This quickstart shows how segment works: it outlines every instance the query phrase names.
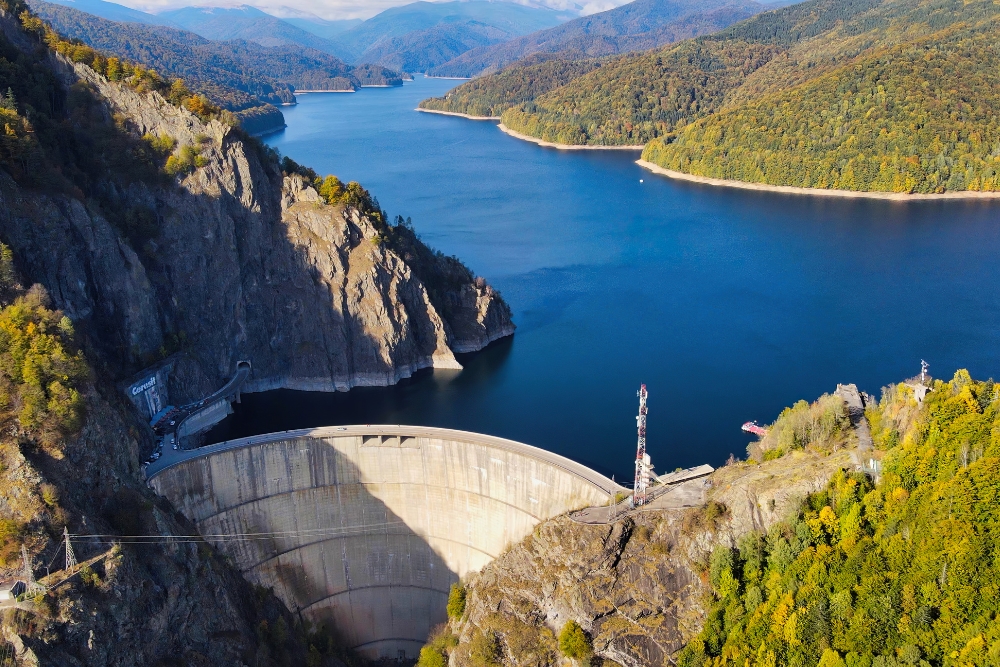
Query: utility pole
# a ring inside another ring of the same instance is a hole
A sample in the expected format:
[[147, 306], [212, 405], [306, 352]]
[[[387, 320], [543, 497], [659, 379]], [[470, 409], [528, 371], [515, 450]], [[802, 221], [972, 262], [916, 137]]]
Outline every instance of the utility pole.
[[38, 583], [35, 579], [33, 572], [33, 565], [26, 548], [22, 543], [21, 551], [23, 566], [23, 576], [27, 595], [33, 595], [45, 592], [45, 587]]
[[70, 540], [70, 536], [68, 532], [68, 527], [64, 527], [64, 534], [66, 558], [66, 571], [70, 571], [77, 566], [77, 560]]
[[647, 503], [647, 490], [650, 480], [650, 475], [652, 468], [649, 455], [646, 451], [647, 388], [643, 383], [637, 394], [639, 398], [639, 412], [637, 418], [638, 441], [635, 468], [635, 477], [633, 499], [633, 506], [638, 507]]

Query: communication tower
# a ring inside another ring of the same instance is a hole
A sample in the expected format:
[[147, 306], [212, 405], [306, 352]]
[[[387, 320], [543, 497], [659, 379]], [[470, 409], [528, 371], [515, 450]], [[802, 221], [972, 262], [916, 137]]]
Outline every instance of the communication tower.
[[646, 448], [647, 388], [643, 383], [637, 394], [639, 398], [639, 412], [637, 417], [638, 441], [635, 468], [635, 477], [633, 499], [633, 505], [637, 507], [643, 505], [647, 502], [647, 490], [649, 486], [652, 467]]

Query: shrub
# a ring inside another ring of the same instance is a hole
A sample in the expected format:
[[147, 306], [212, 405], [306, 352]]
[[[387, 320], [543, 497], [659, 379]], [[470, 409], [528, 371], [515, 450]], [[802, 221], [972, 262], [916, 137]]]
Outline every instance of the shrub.
[[436, 649], [429, 646], [426, 646], [421, 649], [418, 662], [418, 667], [447, 667], [448, 663], [447, 658], [440, 652]]
[[15, 520], [5, 519], [0, 519], [0, 568], [8, 568], [19, 562], [20, 554], [19, 547], [24, 528], [24, 526]]
[[563, 655], [570, 658], [578, 660], [587, 660], [592, 656], [593, 652], [592, 644], [590, 639], [580, 625], [571, 619], [564, 626], [559, 635], [558, 640], [559, 648]]
[[446, 609], [448, 617], [452, 619], [460, 619], [464, 613], [466, 605], [466, 589], [458, 583], [451, 586]]
[[91, 588], [96, 588], [100, 586], [101, 582], [101, 576], [90, 567], [85, 565], [80, 569], [80, 578], [84, 585]]
[[48, 507], [52, 508], [57, 505], [59, 498], [58, 488], [51, 484], [47, 483], [43, 483], [40, 488], [42, 495], [42, 500]]
[[500, 667], [501, 663], [501, 648], [499, 640], [495, 633], [489, 630], [483, 631], [477, 630], [470, 641], [469, 646], [469, 661], [473, 667]]
[[38, 437], [43, 445], [51, 447], [60, 439], [75, 433], [82, 423], [84, 404], [80, 389], [90, 373], [81, 352], [75, 350], [73, 326], [60, 312], [49, 310], [47, 293], [37, 286], [0, 311], [0, 423], [16, 422], [22, 431]]

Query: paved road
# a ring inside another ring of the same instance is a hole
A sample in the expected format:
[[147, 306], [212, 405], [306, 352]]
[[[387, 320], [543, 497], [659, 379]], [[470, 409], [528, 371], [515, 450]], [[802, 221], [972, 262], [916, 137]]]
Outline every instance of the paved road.
[[147, 480], [171, 467], [187, 461], [233, 449], [307, 436], [316, 438], [377, 435], [421, 437], [471, 443], [504, 449], [537, 459], [564, 470], [589, 482], [609, 494], [628, 491], [601, 474], [568, 458], [522, 443], [493, 436], [451, 429], [429, 427], [394, 425], [351, 425], [353, 426], [327, 427], [279, 432], [237, 439], [195, 449], [174, 451], [166, 446], [160, 459], [146, 467]]
[[240, 389], [249, 376], [252, 369], [251, 364], [247, 361], [238, 361], [235, 375], [221, 388], [207, 397], [197, 402], [185, 405], [178, 409], [180, 415], [175, 418], [173, 426], [169, 426], [165, 431], [156, 431], [162, 435], [162, 446], [160, 459], [146, 466], [147, 475], [152, 474], [148, 471], [168, 459], [173, 459], [178, 452], [173, 451], [173, 446], [179, 439], [178, 433], [183, 423], [210, 408], [218, 401], [238, 393]]

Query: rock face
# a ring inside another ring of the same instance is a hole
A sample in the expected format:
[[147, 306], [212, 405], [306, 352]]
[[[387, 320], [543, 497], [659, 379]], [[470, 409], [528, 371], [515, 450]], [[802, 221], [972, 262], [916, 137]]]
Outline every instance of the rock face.
[[[128, 371], [181, 346], [193, 360], [177, 388], [179, 398], [191, 397], [223, 382], [239, 359], [251, 359], [255, 368], [249, 391], [283, 387], [329, 391], [360, 385], [388, 385], [425, 367], [460, 368], [453, 353], [472, 351], [513, 332], [509, 309], [495, 291], [463, 267], [463, 281], [438, 280], [455, 269], [445, 257], [422, 263], [420, 278], [401, 255], [380, 241], [376, 224], [356, 209], [326, 205], [313, 188], [296, 175], [283, 175], [272, 154], [216, 121], [205, 123], [154, 93], [142, 93], [104, 79], [85, 66], [55, 62], [67, 85], [87, 84], [102, 102], [106, 115], [134, 137], [171, 137], [178, 147], [196, 147], [202, 164], [178, 182], [109, 182], [103, 185], [106, 200], [120, 209], [154, 220], [155, 230], [140, 248], [124, 240], [103, 206], [66, 196], [24, 191], [0, 172], [0, 238], [11, 246], [27, 279], [46, 285], [55, 302]], [[447, 284], [432, 299], [424, 282]]]
[[[100, 538], [77, 539], [73, 547], [79, 560], [94, 572], [86, 579], [80, 574], [66, 581], [58, 557], [53, 567], [54, 577], [43, 581], [53, 587], [39, 604], [24, 604], [20, 615], [0, 615], [0, 652], [8, 656], [13, 648], [19, 665], [46, 665], [127, 667], [160, 664], [167, 655], [181, 664], [270, 664], [268, 638], [258, 638], [258, 624], [282, 619], [291, 628], [295, 621], [272, 596], [257, 596], [248, 584], [205, 544], [181, 537], [174, 541], [168, 536], [192, 534], [192, 527], [179, 524], [168, 504], [146, 492], [138, 481], [138, 441], [124, 405], [113, 395], [109, 401], [93, 389], [87, 396], [88, 420], [80, 436], [67, 442], [63, 458], [25, 456], [6, 433], [0, 439], [0, 455], [11, 467], [0, 472], [4, 501], [14, 500], [35, 515], [49, 511], [40, 498], [34, 499], [35, 508], [26, 507], [44, 479], [58, 493], [58, 510], [73, 533], [109, 533], [109, 518], [117, 532], [128, 528], [149, 536], [141, 544], [116, 547]], [[36, 575], [46, 574], [39, 564], [57, 556], [58, 540], [43, 543], [36, 534], [27, 541], [32, 551], [43, 550], [36, 560]], [[281, 648], [304, 658], [303, 648], [291, 642]], [[3, 517], [11, 516], [10, 507], [0, 506]], [[16, 574], [16, 568], [4, 569], [0, 576]]]
[[556, 635], [569, 620], [577, 621], [591, 637], [597, 658], [626, 667], [646, 667], [673, 664], [673, 655], [703, 628], [711, 588], [707, 582], [708, 559], [716, 544], [736, 546], [738, 538], [751, 531], [765, 531], [797, 510], [805, 495], [824, 487], [836, 470], [852, 466], [850, 450], [843, 450], [833, 455], [801, 452], [759, 465], [740, 463], [722, 468], [710, 476], [709, 504], [701, 508], [639, 512], [610, 525], [583, 525], [565, 515], [538, 525], [533, 534], [468, 579], [466, 613], [444, 630], [457, 636], [458, 644], [450, 653], [450, 665], [476, 664], [474, 654], [482, 648], [484, 636], [492, 636], [507, 664], [521, 667], [560, 664]]

